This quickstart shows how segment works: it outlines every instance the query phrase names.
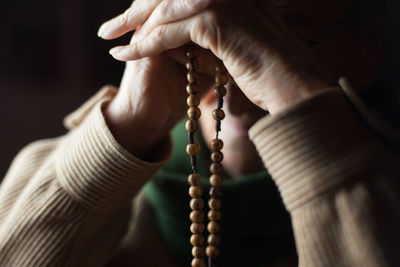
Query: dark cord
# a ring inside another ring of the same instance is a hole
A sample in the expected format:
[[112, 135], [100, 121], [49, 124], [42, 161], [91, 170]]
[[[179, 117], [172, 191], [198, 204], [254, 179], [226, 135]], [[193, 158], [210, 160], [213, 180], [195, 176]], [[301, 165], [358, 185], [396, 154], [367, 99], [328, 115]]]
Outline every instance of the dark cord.
[[222, 121], [218, 120], [216, 122], [216, 134], [219, 134], [217, 133], [221, 131], [221, 122]]
[[190, 158], [191, 162], [191, 166], [193, 171], [193, 173], [197, 173], [197, 161], [196, 156], [191, 156]]
[[190, 131], [188, 133], [188, 142], [191, 144], [195, 143], [194, 142], [194, 132]]
[[224, 101], [222, 97], [218, 97], [218, 109], [221, 109], [223, 107], [223, 103]]

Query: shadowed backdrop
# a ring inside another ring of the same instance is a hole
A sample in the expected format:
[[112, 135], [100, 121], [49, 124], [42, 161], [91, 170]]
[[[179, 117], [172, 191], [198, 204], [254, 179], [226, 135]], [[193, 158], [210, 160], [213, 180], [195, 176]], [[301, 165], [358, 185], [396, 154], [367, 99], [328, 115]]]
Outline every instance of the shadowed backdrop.
[[13, 158], [22, 147], [34, 140], [58, 136], [66, 132], [62, 125], [62, 120], [64, 116], [75, 109], [98, 90], [104, 84], [111, 84], [118, 85], [124, 65], [116, 61], [108, 54], [108, 50], [115, 45], [129, 42], [129, 36], [115, 41], [104, 41], [97, 37], [96, 33], [100, 24], [123, 11], [131, 4], [131, 0], [114, 1], [96, 0], [81, 1], [77, 0], [23, 0], [19, 1], [3, 0], [0, 5], [0, 86], [1, 90], [0, 103], [0, 113], [1, 125], [0, 138], [1, 142], [0, 157], [0, 179], [4, 176]]

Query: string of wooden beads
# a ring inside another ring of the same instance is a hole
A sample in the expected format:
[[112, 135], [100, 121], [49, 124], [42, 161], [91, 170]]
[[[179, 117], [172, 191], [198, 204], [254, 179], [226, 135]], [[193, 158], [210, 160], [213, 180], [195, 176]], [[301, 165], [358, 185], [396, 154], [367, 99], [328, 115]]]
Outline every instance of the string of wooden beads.
[[202, 199], [203, 191], [202, 187], [200, 186], [201, 178], [199, 174], [197, 174], [197, 161], [196, 157], [200, 150], [199, 144], [195, 142], [194, 138], [195, 134], [199, 127], [198, 119], [202, 116], [198, 106], [200, 102], [198, 86], [198, 75], [197, 71], [198, 67], [198, 63], [192, 46], [189, 46], [187, 52], [187, 56], [188, 60], [186, 64], [187, 72], [187, 83], [186, 90], [188, 94], [187, 101], [188, 108], [187, 113], [188, 120], [186, 122], [185, 127], [188, 132], [188, 141], [189, 143], [186, 148], [186, 152], [190, 156], [192, 169], [193, 173], [188, 176], [188, 182], [190, 186], [189, 190], [189, 194], [191, 197], [190, 206], [192, 210], [190, 214], [190, 219], [192, 223], [190, 227], [191, 234], [190, 242], [193, 246], [192, 251], [193, 259], [191, 263], [192, 267], [205, 267], [204, 239], [203, 232], [205, 227], [203, 222], [205, 217], [203, 212], [204, 204]]
[[208, 263], [209, 267], [214, 266], [215, 259], [219, 256], [220, 252], [219, 247], [221, 240], [220, 234], [221, 228], [219, 222], [221, 218], [221, 214], [220, 210], [221, 206], [221, 199], [222, 193], [221, 186], [223, 182], [223, 175], [222, 177], [223, 168], [222, 164], [223, 156], [221, 150], [223, 147], [223, 141], [219, 137], [219, 133], [221, 130], [221, 121], [226, 116], [222, 109], [223, 105], [223, 98], [226, 94], [226, 90], [225, 86], [228, 82], [228, 78], [226, 70], [220, 61], [216, 68], [215, 84], [214, 93], [218, 100], [218, 106], [213, 112], [213, 116], [216, 122], [216, 138], [211, 141], [210, 145], [211, 153], [211, 159], [210, 172], [212, 173], [209, 179], [211, 186], [209, 194], [210, 198], [208, 202], [210, 210], [209, 209], [208, 216], [209, 222], [207, 228], [209, 234], [207, 241], [206, 255], [208, 256]]
[[192, 250], [193, 259], [191, 265], [193, 267], [205, 267], [205, 263], [204, 256], [208, 255], [208, 267], [215, 267], [215, 260], [220, 254], [219, 247], [221, 240], [220, 232], [221, 228], [219, 222], [221, 218], [221, 198], [222, 194], [221, 187], [223, 179], [221, 174], [223, 170], [221, 162], [223, 159], [223, 155], [221, 151], [224, 143], [218, 137], [221, 127], [221, 121], [225, 116], [223, 109], [223, 98], [226, 94], [226, 90], [225, 86], [228, 81], [227, 73], [221, 61], [216, 68], [215, 85], [214, 92], [218, 100], [218, 106], [213, 112], [213, 116], [216, 121], [216, 138], [211, 141], [210, 147], [212, 152], [210, 170], [212, 174], [210, 177], [211, 188], [209, 193], [210, 197], [208, 204], [210, 209], [208, 215], [209, 222], [207, 228], [209, 234], [207, 240], [207, 247], [204, 251], [204, 238], [203, 234], [204, 228], [204, 203], [202, 199], [203, 191], [200, 185], [201, 181], [201, 177], [197, 172], [197, 159], [196, 157], [200, 150], [200, 146], [194, 140], [195, 134], [199, 127], [199, 119], [202, 113], [198, 107], [200, 102], [198, 86], [198, 63], [195, 55], [193, 51], [193, 46], [189, 46], [187, 52], [188, 59], [186, 64], [187, 72], [187, 79], [188, 83], [186, 89], [188, 94], [187, 103], [188, 107], [187, 114], [188, 119], [186, 122], [185, 127], [188, 132], [188, 143], [186, 150], [191, 160], [192, 173], [188, 177], [188, 182], [190, 186], [189, 193], [191, 197], [190, 206], [191, 208], [190, 219], [192, 223], [190, 227], [191, 235], [190, 241], [193, 247]]

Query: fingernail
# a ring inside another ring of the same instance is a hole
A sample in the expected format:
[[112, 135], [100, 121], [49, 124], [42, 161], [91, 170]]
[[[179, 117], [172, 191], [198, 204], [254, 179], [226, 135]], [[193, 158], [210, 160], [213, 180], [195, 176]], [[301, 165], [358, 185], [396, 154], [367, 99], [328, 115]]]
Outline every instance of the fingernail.
[[104, 23], [100, 26], [100, 27], [97, 33], [98, 38], [99, 37], [102, 37], [106, 29], [106, 25], [108, 24]]
[[124, 51], [124, 47], [118, 46], [120, 47], [115, 47], [110, 50], [109, 52], [112, 56], [113, 55], [120, 53], [123, 49]]

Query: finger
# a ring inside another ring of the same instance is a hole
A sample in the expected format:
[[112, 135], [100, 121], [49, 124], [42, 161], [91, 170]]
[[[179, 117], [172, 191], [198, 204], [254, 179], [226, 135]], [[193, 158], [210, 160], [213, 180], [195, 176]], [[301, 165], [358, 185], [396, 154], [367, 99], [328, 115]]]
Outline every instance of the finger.
[[137, 28], [137, 26], [142, 25], [149, 17], [155, 8], [159, 5], [162, 0], [136, 0], [125, 12], [110, 20], [106, 22], [101, 25], [98, 31], [98, 36], [104, 39], [113, 39], [119, 37], [128, 32]]
[[210, 50], [215, 56], [219, 57], [218, 52], [218, 46], [221, 45], [220, 34], [220, 29], [214, 24], [217, 14], [212, 11], [205, 11], [197, 15], [178, 22], [171, 23], [158, 26], [147, 35], [135, 43], [125, 46], [116, 47], [110, 50], [110, 53], [115, 59], [123, 61], [135, 60], [141, 58], [159, 54], [167, 50], [168, 50], [180, 47], [191, 41], [199, 46]]
[[116, 47], [110, 50], [110, 54], [116, 59], [121, 61], [125, 61], [134, 60], [150, 56], [159, 54], [167, 50], [173, 49], [184, 45], [190, 41], [190, 35], [189, 30], [191, 23], [190, 19], [189, 21], [158, 26], [148, 35], [137, 42], [126, 46], [122, 46]]
[[135, 40], [139, 40], [142, 36], [146, 36], [150, 32], [157, 26], [174, 22], [185, 19], [199, 13], [209, 7], [212, 3], [218, 0], [163, 0], [155, 9], [143, 26], [139, 34], [136, 34]]

